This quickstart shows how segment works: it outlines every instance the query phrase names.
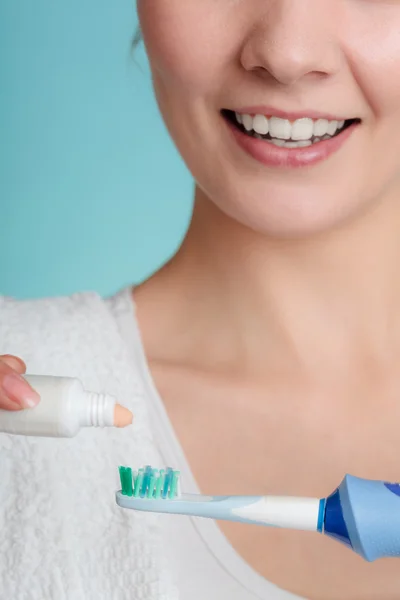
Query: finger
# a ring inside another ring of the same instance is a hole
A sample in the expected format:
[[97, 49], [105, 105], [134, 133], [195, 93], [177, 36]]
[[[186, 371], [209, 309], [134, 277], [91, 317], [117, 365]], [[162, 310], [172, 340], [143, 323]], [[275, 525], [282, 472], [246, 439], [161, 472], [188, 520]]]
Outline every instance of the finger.
[[23, 409], [23, 406], [19, 403], [10, 399], [2, 390], [0, 387], [0, 408], [1, 410], [12, 411], [19, 411]]
[[26, 365], [24, 361], [20, 358], [16, 356], [7, 354], [5, 355], [0, 355], [0, 361], [2, 361], [6, 363], [10, 368], [14, 370], [18, 373], [22, 374], [26, 372]]
[[31, 387], [25, 379], [20, 374], [15, 371], [5, 362], [0, 360], [0, 408], [10, 410], [15, 410], [18, 408], [32, 408], [37, 405], [41, 397]]

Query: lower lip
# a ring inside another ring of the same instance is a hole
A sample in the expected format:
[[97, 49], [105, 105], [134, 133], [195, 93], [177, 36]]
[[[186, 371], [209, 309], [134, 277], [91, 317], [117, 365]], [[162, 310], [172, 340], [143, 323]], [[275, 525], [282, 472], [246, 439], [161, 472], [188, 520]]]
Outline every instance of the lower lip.
[[354, 123], [348, 127], [340, 134], [328, 140], [321, 141], [306, 147], [294, 148], [289, 148], [279, 147], [267, 141], [251, 137], [247, 135], [240, 130], [232, 123], [222, 117], [227, 124], [235, 139], [238, 144], [245, 152], [264, 165], [271, 167], [280, 167], [293, 168], [311, 166], [323, 161], [340, 149], [353, 133], [358, 123]]

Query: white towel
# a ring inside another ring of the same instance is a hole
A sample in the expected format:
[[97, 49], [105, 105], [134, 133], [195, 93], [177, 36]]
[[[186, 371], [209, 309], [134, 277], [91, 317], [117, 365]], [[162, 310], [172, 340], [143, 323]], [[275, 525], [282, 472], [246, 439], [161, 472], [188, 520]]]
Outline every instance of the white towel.
[[167, 560], [168, 548], [158, 516], [120, 509], [113, 498], [118, 485], [118, 465], [123, 464], [136, 467], [143, 464], [160, 464], [157, 449], [151, 434], [141, 382], [133, 361], [119, 331], [114, 314], [119, 302], [125, 302], [122, 294], [107, 302], [92, 292], [69, 297], [22, 301], [0, 297], [0, 354], [8, 353], [20, 356], [27, 364], [27, 373], [78, 377], [87, 390], [113, 394], [134, 413], [134, 426], [124, 430], [110, 429], [83, 429], [74, 439], [44, 439], [0, 434], [0, 599], [10, 600], [176, 600], [178, 594]]

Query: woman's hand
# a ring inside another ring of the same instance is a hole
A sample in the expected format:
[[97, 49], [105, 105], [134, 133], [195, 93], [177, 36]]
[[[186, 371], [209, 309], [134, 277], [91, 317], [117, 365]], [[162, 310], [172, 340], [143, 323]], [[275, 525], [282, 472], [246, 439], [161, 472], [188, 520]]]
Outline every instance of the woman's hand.
[[10, 355], [0, 355], [0, 409], [13, 411], [25, 408], [33, 408], [39, 402], [40, 397], [31, 387], [21, 375], [26, 372], [26, 365], [20, 358]]

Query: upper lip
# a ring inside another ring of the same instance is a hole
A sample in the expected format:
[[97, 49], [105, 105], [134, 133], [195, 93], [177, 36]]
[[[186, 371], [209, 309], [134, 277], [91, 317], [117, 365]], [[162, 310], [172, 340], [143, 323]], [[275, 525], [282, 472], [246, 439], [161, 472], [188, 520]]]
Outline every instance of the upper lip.
[[356, 117], [344, 117], [334, 113], [328, 113], [314, 110], [292, 111], [287, 111], [269, 106], [257, 105], [259, 106], [248, 106], [230, 109], [241, 114], [247, 114], [254, 115], [258, 114], [270, 117], [274, 116], [291, 121], [294, 121], [301, 118], [310, 118], [314, 120], [319, 119], [325, 119], [331, 121], [335, 120], [340, 121], [345, 121]]

